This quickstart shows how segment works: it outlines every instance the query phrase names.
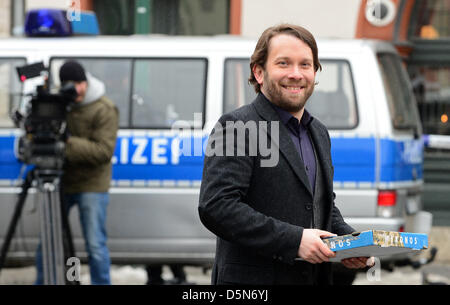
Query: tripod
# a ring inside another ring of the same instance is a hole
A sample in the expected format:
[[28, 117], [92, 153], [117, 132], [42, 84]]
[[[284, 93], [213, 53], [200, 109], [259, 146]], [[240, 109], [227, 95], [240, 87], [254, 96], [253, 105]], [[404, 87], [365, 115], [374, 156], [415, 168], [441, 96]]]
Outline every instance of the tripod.
[[[13, 236], [25, 202], [29, 189], [35, 180], [37, 183], [38, 194], [40, 198], [39, 212], [40, 216], [43, 266], [44, 284], [51, 284], [62, 285], [66, 283], [65, 278], [65, 258], [64, 254], [68, 253], [68, 257], [75, 257], [75, 252], [67, 213], [62, 194], [60, 191], [60, 183], [61, 171], [35, 168], [28, 172], [22, 185], [22, 189], [20, 194], [1, 250], [0, 259], [0, 271], [3, 268], [9, 246]], [[76, 280], [73, 284], [80, 284]], [[64, 248], [68, 248], [65, 253]]]

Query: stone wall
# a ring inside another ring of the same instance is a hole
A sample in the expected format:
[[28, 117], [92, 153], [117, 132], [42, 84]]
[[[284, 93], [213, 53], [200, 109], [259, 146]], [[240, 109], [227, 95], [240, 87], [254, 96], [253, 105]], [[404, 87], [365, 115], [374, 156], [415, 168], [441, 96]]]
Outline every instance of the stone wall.
[[0, 0], [0, 37], [3, 37], [10, 36], [10, 27], [11, 9], [11, 5], [10, 0]]

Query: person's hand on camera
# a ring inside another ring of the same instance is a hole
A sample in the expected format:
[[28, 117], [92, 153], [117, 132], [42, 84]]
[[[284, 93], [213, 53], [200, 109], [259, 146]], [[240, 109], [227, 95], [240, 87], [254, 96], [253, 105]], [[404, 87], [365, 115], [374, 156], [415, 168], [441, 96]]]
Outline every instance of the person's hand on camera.
[[300, 245], [298, 252], [298, 256], [304, 260], [310, 263], [314, 264], [326, 262], [329, 262], [329, 259], [334, 257], [337, 255], [329, 249], [327, 245], [323, 243], [321, 237], [331, 237], [337, 235], [326, 231], [315, 229], [304, 229]]
[[64, 143], [67, 143], [70, 136], [70, 132], [66, 129], [62, 136], [62, 139]]

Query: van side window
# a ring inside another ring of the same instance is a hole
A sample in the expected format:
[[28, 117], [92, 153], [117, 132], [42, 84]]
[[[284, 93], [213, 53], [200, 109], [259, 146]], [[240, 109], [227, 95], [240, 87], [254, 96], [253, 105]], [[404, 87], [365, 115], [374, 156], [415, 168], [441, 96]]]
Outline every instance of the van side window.
[[[316, 79], [319, 83], [315, 88], [314, 92], [307, 103], [306, 108], [329, 128], [336, 129], [347, 129], [356, 127], [358, 119], [354, 86], [350, 66], [348, 62], [340, 60], [321, 60], [323, 71], [316, 73]], [[226, 59], [225, 64], [224, 89], [224, 113], [240, 107], [244, 105], [252, 102], [256, 95], [253, 86], [248, 84], [248, 79], [250, 75], [249, 59]]]
[[415, 99], [413, 95], [412, 88], [408, 80], [407, 74], [401, 63], [401, 59], [396, 54], [381, 53], [377, 55], [380, 64], [382, 77], [390, 112], [391, 118], [394, 128], [400, 129], [411, 128], [416, 130], [419, 128], [418, 123], [420, 121], [417, 110]]
[[[131, 75], [132, 59], [95, 58], [76, 58], [90, 74], [102, 81], [105, 84], [106, 96], [112, 100], [118, 108], [120, 116], [119, 123], [120, 127], [129, 127], [129, 105], [131, 85]], [[61, 66], [67, 59], [57, 58], [59, 59], [52, 59], [50, 66], [51, 76], [50, 74], [52, 86], [53, 85], [59, 86], [59, 70]]]
[[194, 113], [203, 113], [204, 109], [206, 92], [206, 79], [207, 63], [206, 59], [135, 59], [133, 78], [131, 120], [132, 127], [145, 128], [170, 128], [174, 122], [180, 120], [185, 121], [195, 128], [201, 128], [203, 122], [198, 121], [194, 122]]
[[253, 101], [256, 96], [253, 86], [248, 83], [248, 80], [250, 76], [250, 72], [249, 59], [229, 59], [231, 58], [225, 60], [224, 91], [224, 98], [223, 113], [229, 112]]
[[22, 85], [19, 80], [17, 75], [16, 68], [21, 66], [26, 65], [26, 60], [22, 58], [0, 58], [0, 127], [13, 127], [14, 125], [9, 115], [11, 111], [15, 109], [18, 105], [21, 97]]
[[348, 129], [356, 127], [358, 120], [355, 93], [351, 70], [348, 62], [341, 60], [321, 60], [322, 70], [317, 71], [316, 78], [316, 85], [313, 93], [307, 103], [306, 108], [312, 115], [316, 117], [330, 129]]

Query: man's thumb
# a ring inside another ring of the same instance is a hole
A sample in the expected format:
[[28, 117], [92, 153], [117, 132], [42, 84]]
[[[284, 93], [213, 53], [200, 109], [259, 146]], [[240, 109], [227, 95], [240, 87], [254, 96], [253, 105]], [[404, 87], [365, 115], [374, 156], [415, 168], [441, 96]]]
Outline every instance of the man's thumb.
[[336, 234], [326, 231], [320, 230], [316, 230], [319, 232], [317, 232], [321, 238], [324, 237], [332, 237], [337, 236]]

